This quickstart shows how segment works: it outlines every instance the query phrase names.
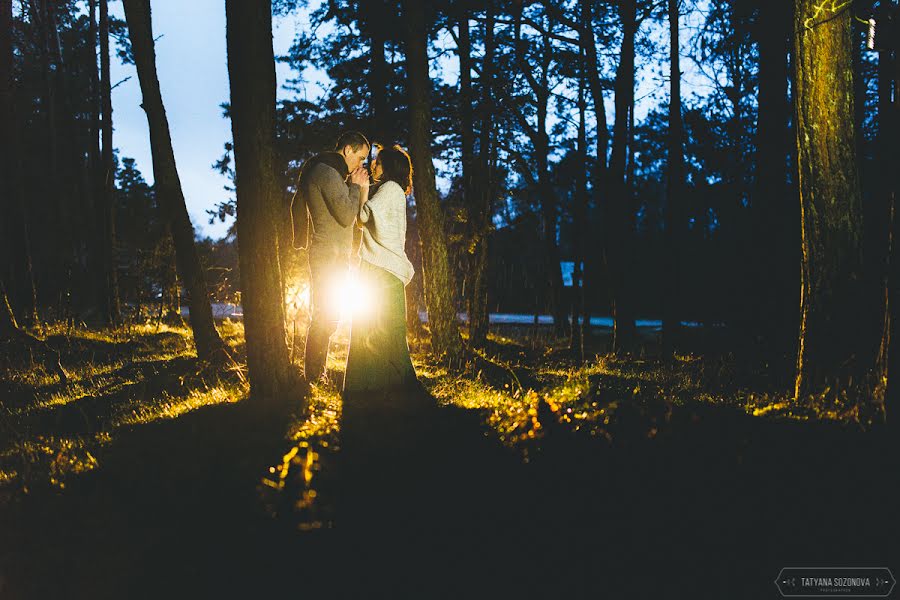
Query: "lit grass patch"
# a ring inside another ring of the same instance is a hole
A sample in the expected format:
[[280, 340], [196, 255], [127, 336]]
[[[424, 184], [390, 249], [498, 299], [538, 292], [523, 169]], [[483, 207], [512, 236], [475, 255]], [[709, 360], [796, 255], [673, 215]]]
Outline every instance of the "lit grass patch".
[[491, 387], [478, 379], [462, 375], [453, 375], [445, 368], [428, 364], [424, 356], [415, 356], [416, 370], [430, 392], [440, 403], [470, 410], [478, 410], [486, 412], [486, 422], [496, 433], [502, 442], [507, 445], [514, 445], [524, 440], [533, 439], [538, 435], [541, 426], [537, 419], [538, 394], [530, 390], [524, 393], [510, 392], [509, 388], [501, 390]]
[[213, 387], [197, 390], [191, 390], [185, 397], [174, 397], [164, 392], [162, 399], [153, 404], [149, 405], [142, 403], [133, 407], [130, 411], [125, 412], [115, 419], [113, 424], [117, 427], [147, 424], [164, 419], [173, 419], [203, 407], [221, 404], [239, 402], [243, 397], [243, 390], [235, 386], [218, 385]]
[[244, 326], [242, 321], [234, 321], [230, 319], [224, 319], [217, 327], [222, 338], [229, 346], [233, 348], [243, 344], [244, 340]]
[[310, 388], [309, 401], [309, 414], [306, 420], [293, 422], [288, 431], [288, 439], [294, 442], [314, 440], [318, 440], [326, 447], [331, 443], [335, 442], [339, 431], [342, 408], [342, 402], [340, 394], [335, 388], [314, 383]]
[[71, 437], [65, 437], [49, 435], [40, 435], [30, 439], [18, 441], [0, 453], [0, 457], [4, 462], [18, 458], [28, 465], [27, 473], [9, 469], [3, 472], [10, 476], [0, 479], [0, 485], [21, 484], [25, 492], [31, 484], [45, 477], [48, 483], [55, 487], [64, 488], [66, 478], [91, 471], [100, 466], [94, 455], [97, 449], [109, 443], [111, 439], [108, 433], [102, 432], [90, 435]]

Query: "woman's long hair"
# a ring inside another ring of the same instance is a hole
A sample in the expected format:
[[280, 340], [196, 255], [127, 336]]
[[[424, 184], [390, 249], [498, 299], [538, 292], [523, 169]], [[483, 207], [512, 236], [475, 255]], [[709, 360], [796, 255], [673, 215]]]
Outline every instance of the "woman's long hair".
[[412, 190], [412, 180], [413, 168], [409, 154], [398, 144], [390, 148], [381, 148], [376, 159], [381, 163], [383, 174], [380, 182], [391, 181], [397, 183], [400, 187], [404, 189], [405, 194], [409, 195]]

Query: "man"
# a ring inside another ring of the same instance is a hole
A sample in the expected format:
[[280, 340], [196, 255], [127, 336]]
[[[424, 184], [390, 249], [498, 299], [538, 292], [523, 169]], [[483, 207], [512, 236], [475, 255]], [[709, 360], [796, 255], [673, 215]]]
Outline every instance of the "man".
[[311, 283], [312, 316], [307, 335], [305, 353], [305, 375], [310, 382], [320, 379], [324, 372], [331, 337], [337, 329], [340, 316], [339, 307], [329, 294], [332, 283], [347, 274], [353, 242], [354, 224], [362, 202], [367, 198], [369, 182], [367, 170], [362, 166], [370, 151], [369, 141], [360, 132], [348, 131], [339, 137], [334, 151], [321, 153], [308, 160], [302, 167], [291, 209], [295, 248], [308, 248]]

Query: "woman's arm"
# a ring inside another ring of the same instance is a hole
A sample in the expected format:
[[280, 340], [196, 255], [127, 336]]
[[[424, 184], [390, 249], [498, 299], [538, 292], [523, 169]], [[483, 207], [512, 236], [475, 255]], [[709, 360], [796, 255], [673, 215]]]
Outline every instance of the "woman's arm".
[[371, 216], [373, 211], [378, 211], [386, 201], [387, 197], [390, 192], [390, 187], [387, 182], [379, 186], [374, 195], [370, 198], [367, 197], [366, 201], [361, 203], [358, 217], [360, 224], [368, 222]]

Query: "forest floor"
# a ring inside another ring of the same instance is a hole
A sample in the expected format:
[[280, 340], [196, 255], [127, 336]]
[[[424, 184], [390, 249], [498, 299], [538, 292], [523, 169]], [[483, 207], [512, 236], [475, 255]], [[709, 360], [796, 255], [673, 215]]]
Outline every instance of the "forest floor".
[[[597, 328], [586, 344], [589, 360], [580, 367], [550, 328], [504, 327], [493, 329], [487, 354], [513, 368], [525, 389], [491, 384], [477, 374], [461, 377], [428, 363], [423, 347], [413, 346], [417, 372], [431, 395], [377, 396], [344, 408], [335, 385], [312, 386], [309, 419], [265, 414], [249, 401], [241, 368], [212, 371], [198, 366], [187, 329], [162, 325], [101, 332], [44, 331], [48, 351], [42, 357], [7, 346], [0, 353], [0, 599], [103, 598], [395, 597], [778, 598], [774, 580], [785, 566], [897, 566], [898, 440], [872, 420], [873, 408], [863, 399], [822, 397], [796, 404], [765, 371], [741, 368], [731, 356], [715, 352], [714, 332], [696, 332], [695, 349], [664, 362], [655, 357], [656, 334], [644, 330], [642, 351], [625, 358], [606, 353], [610, 332]], [[344, 331], [328, 363], [332, 381], [340, 381], [346, 343]], [[225, 321], [221, 331], [238, 356], [242, 350], [241, 325]]]

